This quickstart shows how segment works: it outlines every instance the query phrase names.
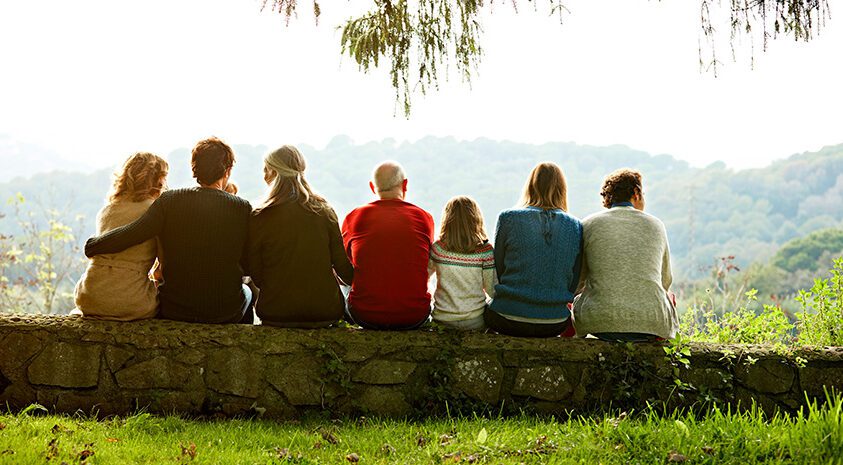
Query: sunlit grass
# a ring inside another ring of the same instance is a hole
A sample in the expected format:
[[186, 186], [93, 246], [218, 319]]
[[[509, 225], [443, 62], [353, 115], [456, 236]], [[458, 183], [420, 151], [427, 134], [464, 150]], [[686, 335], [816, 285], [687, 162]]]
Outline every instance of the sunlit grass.
[[714, 409], [702, 416], [681, 412], [665, 415], [653, 411], [578, 418], [562, 421], [552, 418], [519, 417], [504, 419], [467, 418], [442, 419], [420, 422], [362, 419], [335, 421], [273, 422], [261, 420], [228, 420], [200, 421], [171, 417], [158, 417], [143, 413], [121, 418], [101, 420], [69, 416], [0, 415], [0, 463], [18, 464], [39, 463], [193, 463], [200, 464], [233, 463], [257, 464], [280, 463], [374, 463], [418, 464], [441, 463], [550, 464], [584, 463], [591, 464], [652, 464], [656, 463], [747, 464], [760, 463], [843, 464], [843, 398], [838, 396], [822, 407], [812, 406], [796, 416], [780, 415], [768, 418], [757, 410], [739, 413]]

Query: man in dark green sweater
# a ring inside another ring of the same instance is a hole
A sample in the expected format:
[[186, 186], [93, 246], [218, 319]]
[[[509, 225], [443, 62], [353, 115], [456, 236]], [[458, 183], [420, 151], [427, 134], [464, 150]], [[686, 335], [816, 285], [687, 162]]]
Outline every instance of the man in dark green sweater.
[[192, 152], [192, 169], [199, 186], [164, 192], [137, 221], [88, 240], [85, 247], [86, 256], [118, 252], [157, 236], [160, 242], [159, 259], [162, 263], [164, 283], [159, 287], [159, 317], [174, 320], [209, 323], [252, 323], [251, 290], [242, 284], [243, 269], [241, 265], [247, 244], [248, 228], [251, 207], [248, 201], [225, 192], [234, 162], [234, 153], [228, 145], [215, 137], [198, 142]]

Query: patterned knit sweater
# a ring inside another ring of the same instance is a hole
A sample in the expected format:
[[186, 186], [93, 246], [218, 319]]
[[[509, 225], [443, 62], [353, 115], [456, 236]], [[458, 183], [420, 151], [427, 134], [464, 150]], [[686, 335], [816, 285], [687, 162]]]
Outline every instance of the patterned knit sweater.
[[474, 253], [466, 254], [447, 251], [438, 240], [431, 246], [429, 265], [429, 273], [436, 273], [436, 289], [434, 293], [434, 305], [433, 316], [434, 320], [443, 323], [481, 319], [486, 305], [487, 295], [494, 297], [494, 286], [497, 282], [494, 264], [494, 247], [488, 243], [480, 247]]
[[571, 316], [566, 304], [573, 300], [579, 276], [582, 235], [582, 224], [578, 219], [559, 209], [545, 210], [533, 206], [503, 211], [499, 216], [497, 225], [494, 256], [499, 283], [495, 288], [495, 297], [490, 306], [491, 310], [505, 317], [516, 320], [538, 322], [542, 320], [562, 322]]

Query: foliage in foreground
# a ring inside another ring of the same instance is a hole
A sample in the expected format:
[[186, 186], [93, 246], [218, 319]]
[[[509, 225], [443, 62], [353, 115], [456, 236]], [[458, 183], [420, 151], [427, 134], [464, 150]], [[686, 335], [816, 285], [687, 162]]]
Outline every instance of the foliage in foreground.
[[174, 417], [159, 418], [145, 413], [100, 421], [78, 417], [56, 416], [0, 415], [0, 463], [133, 463], [383, 463], [421, 464], [458, 462], [507, 464], [532, 463], [560, 464], [567, 463], [690, 463], [709, 464], [798, 463], [843, 464], [843, 398], [834, 395], [823, 407], [813, 403], [795, 416], [779, 415], [769, 418], [754, 407], [743, 413], [713, 409], [701, 417], [681, 412], [663, 416], [651, 408], [645, 412], [595, 418], [575, 417], [566, 421], [525, 417], [510, 419], [453, 419], [419, 422], [361, 419], [329, 422], [322, 421], [280, 423], [252, 420], [193, 421]]
[[768, 344], [780, 349], [790, 346], [843, 346], [843, 257], [835, 260], [828, 278], [816, 279], [810, 290], [800, 290], [796, 300], [801, 306], [801, 311], [796, 314], [797, 321], [793, 323], [781, 307], [765, 304], [759, 312], [754, 309], [757, 304], [757, 292], [753, 289], [745, 293], [746, 303], [734, 311], [728, 310], [717, 312], [713, 299], [710, 305], [696, 306], [688, 309], [682, 317], [681, 332], [689, 340], [703, 342]]

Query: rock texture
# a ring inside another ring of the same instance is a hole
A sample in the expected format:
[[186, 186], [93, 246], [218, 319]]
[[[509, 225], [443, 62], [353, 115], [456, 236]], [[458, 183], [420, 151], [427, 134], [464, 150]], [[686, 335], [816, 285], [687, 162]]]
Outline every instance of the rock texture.
[[469, 333], [409, 332], [378, 332], [344, 329], [302, 330], [240, 325], [200, 325], [158, 320], [128, 323], [86, 320], [76, 317], [0, 315], [0, 404], [19, 409], [36, 402], [61, 413], [127, 414], [142, 408], [152, 412], [197, 414], [260, 415], [276, 418], [294, 418], [309, 412], [328, 412], [333, 415], [421, 416], [464, 408], [557, 413], [626, 406], [641, 408], [648, 402], [695, 405], [700, 400], [727, 403], [745, 408], [755, 403], [768, 411], [794, 411], [811, 399], [825, 400], [825, 391], [843, 389], [843, 347], [778, 354], [762, 346], [692, 345], [691, 368], [679, 367], [678, 372], [661, 344], [618, 345], [592, 340], [547, 339], [535, 340]]

